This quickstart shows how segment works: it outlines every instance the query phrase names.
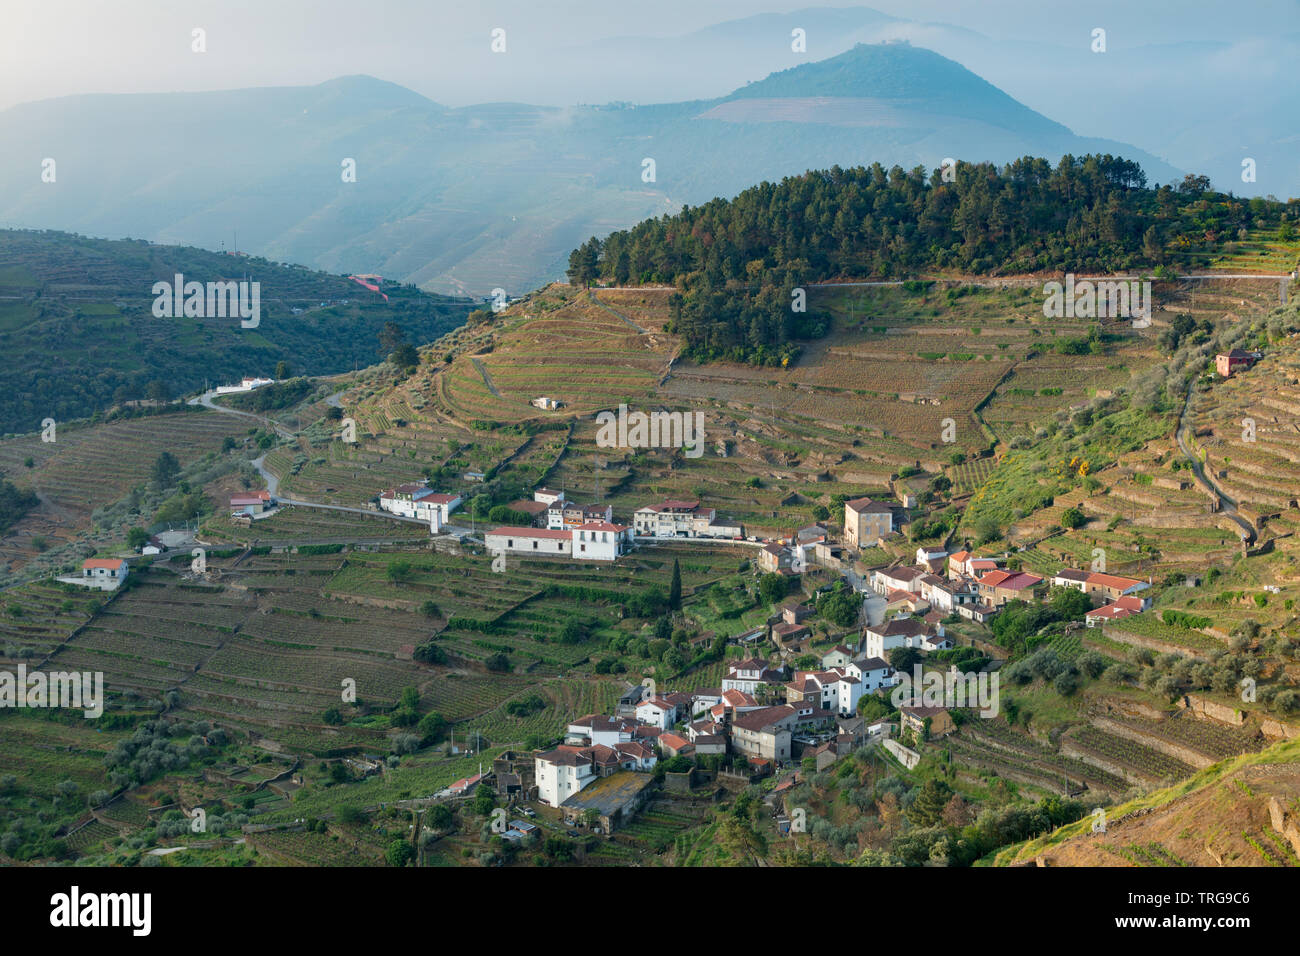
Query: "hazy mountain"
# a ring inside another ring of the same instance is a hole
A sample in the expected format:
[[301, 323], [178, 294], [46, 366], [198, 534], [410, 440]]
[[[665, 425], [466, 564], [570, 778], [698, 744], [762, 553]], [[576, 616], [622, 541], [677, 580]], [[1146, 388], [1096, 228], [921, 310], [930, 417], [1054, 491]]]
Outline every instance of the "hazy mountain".
[[[484, 294], [496, 287], [522, 292], [560, 274], [569, 250], [588, 237], [805, 169], [869, 163], [937, 168], [944, 158], [1005, 161], [1031, 154], [1055, 158], [1065, 153], [1111, 152], [1139, 161], [1153, 181], [1170, 181], [1179, 171], [1126, 144], [1080, 137], [1021, 104], [953, 61], [908, 44], [860, 45], [840, 55], [773, 74], [716, 99], [637, 107], [618, 105], [559, 108], [500, 103], [453, 109], [372, 77], [346, 77], [315, 86], [200, 93], [77, 96], [24, 105], [0, 113], [0, 140], [12, 146], [0, 160], [0, 218], [14, 224], [229, 249], [237, 233], [239, 250], [342, 272], [375, 272], [437, 291]], [[41, 161], [56, 160], [56, 182], [41, 182]], [[343, 160], [356, 160], [356, 182], [342, 182]], [[654, 159], [654, 180], [649, 182], [643, 160]]]
[[[598, 77], [611, 98], [634, 99], [649, 86], [664, 98], [693, 99], [714, 84], [729, 85], [758, 78], [804, 59], [824, 59], [863, 43], [904, 40], [955, 60], [1029, 107], [1061, 121], [1082, 135], [1098, 134], [1128, 142], [1182, 168], [1210, 175], [1218, 188], [1244, 195], [1300, 196], [1300, 166], [1292, 162], [1295, 139], [1287, 120], [1300, 108], [1300, 92], [1291, 78], [1300, 40], [1290, 22], [1274, 22], [1262, 11], [1240, 19], [1235, 29], [1215, 30], [1202, 20], [1200, 30], [1186, 22], [1170, 24], [1167, 33], [1133, 21], [1109, 25], [1106, 51], [1094, 53], [1089, 20], [1058, 32], [1044, 32], [1042, 23], [1005, 30], [990, 19], [988, 33], [944, 22], [924, 22], [888, 15], [868, 7], [815, 7], [735, 19], [673, 37], [643, 35], [588, 41], [567, 50], [563, 62], [583, 64], [572, 84]], [[1241, 180], [1241, 159], [1255, 158], [1258, 178], [1252, 183]], [[792, 52], [790, 34], [796, 27], [804, 32], [807, 53]]]

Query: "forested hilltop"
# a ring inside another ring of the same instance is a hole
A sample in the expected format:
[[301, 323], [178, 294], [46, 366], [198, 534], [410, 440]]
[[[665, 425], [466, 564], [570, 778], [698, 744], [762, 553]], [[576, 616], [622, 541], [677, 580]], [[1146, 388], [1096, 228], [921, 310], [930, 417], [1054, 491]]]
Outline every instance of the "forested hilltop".
[[685, 337], [691, 357], [778, 364], [798, 354], [797, 341], [825, 333], [824, 318], [791, 310], [792, 290], [810, 283], [844, 278], [871, 279], [944, 272], [1001, 275], [1042, 271], [1086, 273], [1176, 269], [1208, 264], [1224, 244], [1253, 229], [1274, 229], [1287, 239], [1300, 219], [1300, 201], [1245, 200], [1210, 190], [1207, 176], [1188, 176], [1177, 186], [1150, 187], [1138, 163], [1108, 155], [1066, 156], [1054, 168], [1046, 159], [1027, 157], [1005, 166], [960, 163], [949, 173], [881, 167], [829, 168], [758, 185], [729, 200], [719, 199], [586, 242], [571, 254], [568, 274], [574, 283], [675, 284], [680, 291], [673, 301], [673, 330]]
[[[48, 416], [61, 422], [141, 399], [166, 400], [204, 385], [226, 383], [248, 375], [271, 375], [284, 363], [297, 375], [333, 374], [382, 359], [396, 344], [380, 342], [380, 332], [391, 322], [413, 343], [426, 343], [463, 323], [472, 302], [427, 294], [411, 285], [384, 281], [381, 295], [346, 277], [260, 258], [141, 241], [97, 239], [55, 231], [0, 230], [0, 350], [8, 360], [0, 371], [0, 433], [31, 432]], [[256, 328], [242, 328], [238, 318], [158, 317], [153, 314], [155, 282], [172, 282], [178, 272], [189, 282], [255, 280], [260, 286], [260, 320]]]

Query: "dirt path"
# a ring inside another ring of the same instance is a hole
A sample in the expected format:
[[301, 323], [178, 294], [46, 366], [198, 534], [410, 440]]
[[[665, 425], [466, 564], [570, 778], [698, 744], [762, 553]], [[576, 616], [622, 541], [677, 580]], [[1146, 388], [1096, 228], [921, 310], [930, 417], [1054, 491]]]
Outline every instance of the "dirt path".
[[500, 399], [503, 397], [495, 386], [484, 364], [477, 358], [471, 356], [470, 360], [476, 370], [480, 373], [485, 385], [493, 396]]
[[1217, 497], [1220, 503], [1221, 512], [1241, 528], [1243, 538], [1247, 544], [1254, 544], [1257, 536], [1256, 530], [1250, 522], [1238, 514], [1237, 502], [1229, 496], [1208, 477], [1199, 458], [1193, 452], [1188, 439], [1189, 430], [1188, 419], [1194, 394], [1194, 383], [1189, 383], [1187, 395], [1179, 417], [1175, 435], [1177, 444], [1185, 459], [1189, 462], [1194, 476], [1198, 483]]
[[649, 334], [649, 330], [642, 327], [627, 315], [599, 300], [593, 291], [589, 290], [588, 295], [589, 300], [594, 304], [618, 318], [640, 334]]

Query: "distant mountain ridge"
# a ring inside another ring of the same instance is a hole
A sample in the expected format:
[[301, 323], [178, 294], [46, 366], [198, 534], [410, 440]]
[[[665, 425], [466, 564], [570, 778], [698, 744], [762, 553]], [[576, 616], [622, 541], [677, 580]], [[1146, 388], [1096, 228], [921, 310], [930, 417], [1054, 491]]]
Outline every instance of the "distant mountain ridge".
[[900, 43], [871, 46], [860, 44], [838, 56], [771, 74], [767, 78], [738, 89], [725, 99], [756, 97], [807, 97], [811, 96], [860, 97], [898, 101], [928, 113], [962, 116], [1008, 129], [1031, 129], [1051, 135], [1071, 135], [1069, 129], [1031, 110], [955, 62], [927, 50]]
[[[899, 42], [859, 46], [835, 57], [774, 74], [715, 99], [630, 108], [603, 105], [560, 109], [505, 102], [451, 109], [400, 86], [367, 76], [345, 76], [315, 86], [177, 94], [96, 95], [25, 104], [0, 113], [0, 140], [14, 146], [0, 157], [0, 222], [216, 248], [222, 245], [336, 272], [375, 272], [440, 292], [481, 295], [500, 287], [515, 295], [562, 275], [568, 250], [588, 238], [803, 170], [876, 161], [886, 165], [937, 167], [945, 157], [1006, 162], [1028, 155], [1115, 153], [1140, 162], [1152, 181], [1170, 181], [1179, 171], [1124, 144], [1082, 137], [1025, 107], [948, 58]], [[41, 182], [43, 157], [57, 160], [57, 181]], [[342, 165], [349, 158], [356, 163], [356, 182], [343, 182]], [[646, 176], [646, 158], [654, 159], [654, 178]]]

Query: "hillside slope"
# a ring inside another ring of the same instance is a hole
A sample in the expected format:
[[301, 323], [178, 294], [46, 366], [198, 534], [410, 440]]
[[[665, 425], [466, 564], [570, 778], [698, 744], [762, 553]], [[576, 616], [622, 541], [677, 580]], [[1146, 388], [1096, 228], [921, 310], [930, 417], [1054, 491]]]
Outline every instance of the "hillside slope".
[[995, 856], [997, 865], [1086, 866], [1300, 866], [1300, 741], [1291, 739], [1257, 754], [1249, 754], [1211, 766], [1182, 783], [1108, 809], [1105, 831], [1093, 831], [1097, 821], [1091, 816], [1040, 838], [1004, 850]]
[[[282, 359], [298, 374], [330, 374], [383, 359], [377, 335], [386, 322], [396, 322], [416, 344], [431, 340], [462, 323], [470, 305], [388, 283], [385, 298], [344, 277], [244, 256], [233, 256], [190, 247], [158, 246], [136, 240], [99, 240], [55, 232], [0, 231], [0, 346], [8, 360], [0, 371], [0, 433], [35, 431], [47, 416], [61, 422], [90, 415], [115, 403], [145, 398], [150, 383], [162, 383], [171, 395], [256, 374], [270, 375]], [[153, 285], [160, 281], [171, 283], [178, 272], [188, 281], [207, 282], [247, 279], [261, 284], [261, 319], [257, 328], [242, 328], [239, 318], [155, 318]]]

